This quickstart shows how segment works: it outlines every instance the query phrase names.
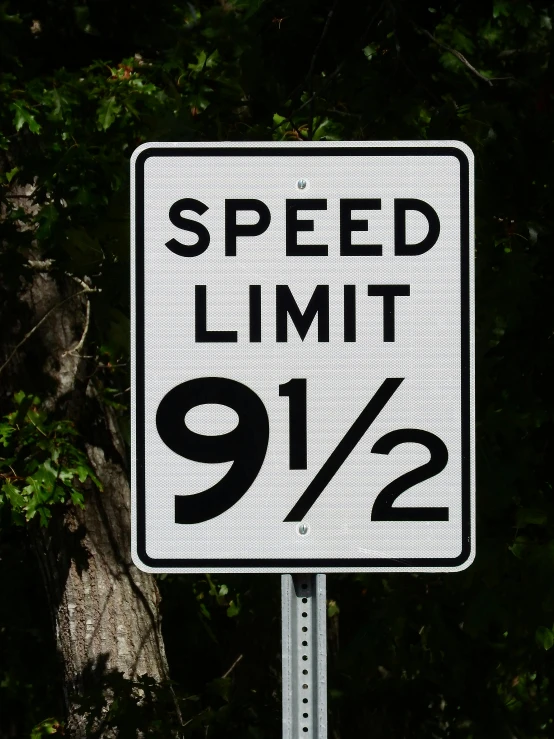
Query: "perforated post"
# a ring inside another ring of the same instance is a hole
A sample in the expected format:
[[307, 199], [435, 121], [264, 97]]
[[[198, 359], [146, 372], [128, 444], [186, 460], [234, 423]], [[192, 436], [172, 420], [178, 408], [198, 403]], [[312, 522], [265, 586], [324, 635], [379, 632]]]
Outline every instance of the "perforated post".
[[293, 575], [282, 575], [282, 695], [283, 717], [283, 739], [327, 739], [326, 608], [326, 575], [297, 574]]

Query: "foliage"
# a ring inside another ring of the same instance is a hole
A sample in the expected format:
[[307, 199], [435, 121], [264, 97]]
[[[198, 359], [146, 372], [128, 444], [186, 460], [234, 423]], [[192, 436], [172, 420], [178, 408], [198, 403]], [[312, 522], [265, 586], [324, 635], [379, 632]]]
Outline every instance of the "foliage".
[[171, 723], [175, 711], [174, 699], [170, 685], [160, 685], [146, 675], [131, 681], [125, 679], [122, 673], [115, 671], [98, 676], [89, 689], [79, 705], [86, 715], [86, 737], [101, 737], [107, 732], [116, 728], [121, 739], [136, 739], [137, 727], [144, 727], [144, 737], [162, 739], [168, 736], [168, 727]]
[[[106, 399], [126, 391], [128, 346], [128, 160], [135, 146], [147, 140], [463, 139], [476, 154], [478, 556], [468, 572], [445, 576], [365, 575], [329, 577], [330, 722], [334, 739], [350, 736], [474, 739], [549, 739], [553, 729], [554, 542], [552, 385], [553, 149], [552, 3], [543, 0], [445, 1], [385, 0], [381, 3], [280, 0], [117, 1], [11, 0], [0, 6], [0, 198], [2, 207], [0, 268], [8, 289], [18, 292], [28, 276], [24, 266], [33, 250], [80, 278], [89, 277], [100, 291], [91, 296], [91, 326], [87, 340]], [[226, 576], [225, 580], [170, 576], [160, 581], [165, 636], [173, 679], [190, 737], [270, 737], [279, 734], [279, 578]], [[22, 517], [33, 500], [37, 517], [51, 512], [51, 504], [24, 490], [35, 473], [52, 483], [51, 445], [74, 437], [31, 406], [18, 424], [29, 440], [4, 432], [8, 459], [15, 454], [21, 480], [11, 481], [26, 504], [15, 503]], [[36, 664], [22, 664], [10, 650], [5, 683], [36, 686], [19, 692], [28, 707], [42, 705], [45, 716], [58, 715], [48, 693], [49, 681]], [[26, 735], [41, 717], [25, 722], [13, 689], [0, 687], [6, 718], [0, 716], [0, 735]], [[122, 697], [110, 718], [111, 724], [151, 720], [119, 682]], [[0, 643], [36, 644], [37, 664], [52, 647], [36, 634], [21, 633], [5, 613], [9, 628]], [[2, 592], [22, 598], [17, 580], [1, 560]], [[31, 185], [35, 209], [23, 209], [12, 188]], [[11, 531], [9, 549], [24, 545]], [[58, 487], [71, 496], [72, 477]], [[29, 386], [23, 404], [39, 391]], [[66, 467], [79, 470], [77, 456]]]
[[5, 416], [0, 425], [0, 444], [3, 448], [0, 460], [0, 512], [3, 506], [10, 508], [12, 521], [19, 526], [37, 516], [42, 526], [46, 526], [52, 515], [52, 506], [68, 501], [81, 508], [85, 505], [83, 491], [77, 484], [91, 480], [98, 488], [102, 487], [88, 463], [86, 456], [75, 444], [78, 434], [71, 422], [64, 420], [52, 420], [40, 406], [39, 398], [21, 391], [14, 396], [16, 409]]
[[63, 723], [61, 723], [55, 718], [47, 718], [42, 721], [31, 730], [30, 739], [40, 739], [41, 737], [50, 736], [54, 734], [63, 734], [64, 730]]

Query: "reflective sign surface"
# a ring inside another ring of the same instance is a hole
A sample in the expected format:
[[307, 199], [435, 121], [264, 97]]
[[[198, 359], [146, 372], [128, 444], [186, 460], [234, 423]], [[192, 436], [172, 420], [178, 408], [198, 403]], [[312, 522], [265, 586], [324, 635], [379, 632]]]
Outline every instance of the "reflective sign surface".
[[457, 142], [286, 143], [282, 144], [147, 144], [133, 155], [133, 530], [133, 559], [140, 568], [152, 571], [214, 572], [453, 571], [467, 566], [474, 556], [473, 497], [473, 158], [469, 148]]

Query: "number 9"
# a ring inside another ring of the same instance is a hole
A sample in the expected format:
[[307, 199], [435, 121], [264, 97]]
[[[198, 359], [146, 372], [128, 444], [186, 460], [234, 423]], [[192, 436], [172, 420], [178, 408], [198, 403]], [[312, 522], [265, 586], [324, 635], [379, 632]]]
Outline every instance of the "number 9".
[[[266, 455], [269, 436], [269, 422], [266, 408], [256, 393], [243, 384], [226, 378], [206, 377], [191, 380], [177, 386], [168, 392], [160, 402], [156, 415], [156, 426], [162, 441], [175, 453], [190, 460], [206, 463], [234, 462], [226, 475], [212, 487], [198, 494], [175, 496], [175, 522], [179, 524], [193, 524], [207, 521], [229, 510], [248, 490], [258, 475]], [[197, 406], [210, 403], [224, 405], [234, 410], [240, 419], [237, 427], [227, 434], [215, 436], [200, 435], [190, 430], [185, 423], [185, 417], [188, 411]]]

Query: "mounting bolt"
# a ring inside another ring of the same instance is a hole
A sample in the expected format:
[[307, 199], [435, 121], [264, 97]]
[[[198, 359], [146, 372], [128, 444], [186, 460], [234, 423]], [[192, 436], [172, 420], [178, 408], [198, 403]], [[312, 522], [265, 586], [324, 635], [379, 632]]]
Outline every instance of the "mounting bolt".
[[308, 533], [308, 527], [306, 524], [302, 523], [298, 525], [298, 533], [302, 535], [304, 535]]
[[299, 179], [297, 183], [297, 188], [301, 190], [305, 189], [306, 188], [308, 183], [307, 182], [305, 179]]

